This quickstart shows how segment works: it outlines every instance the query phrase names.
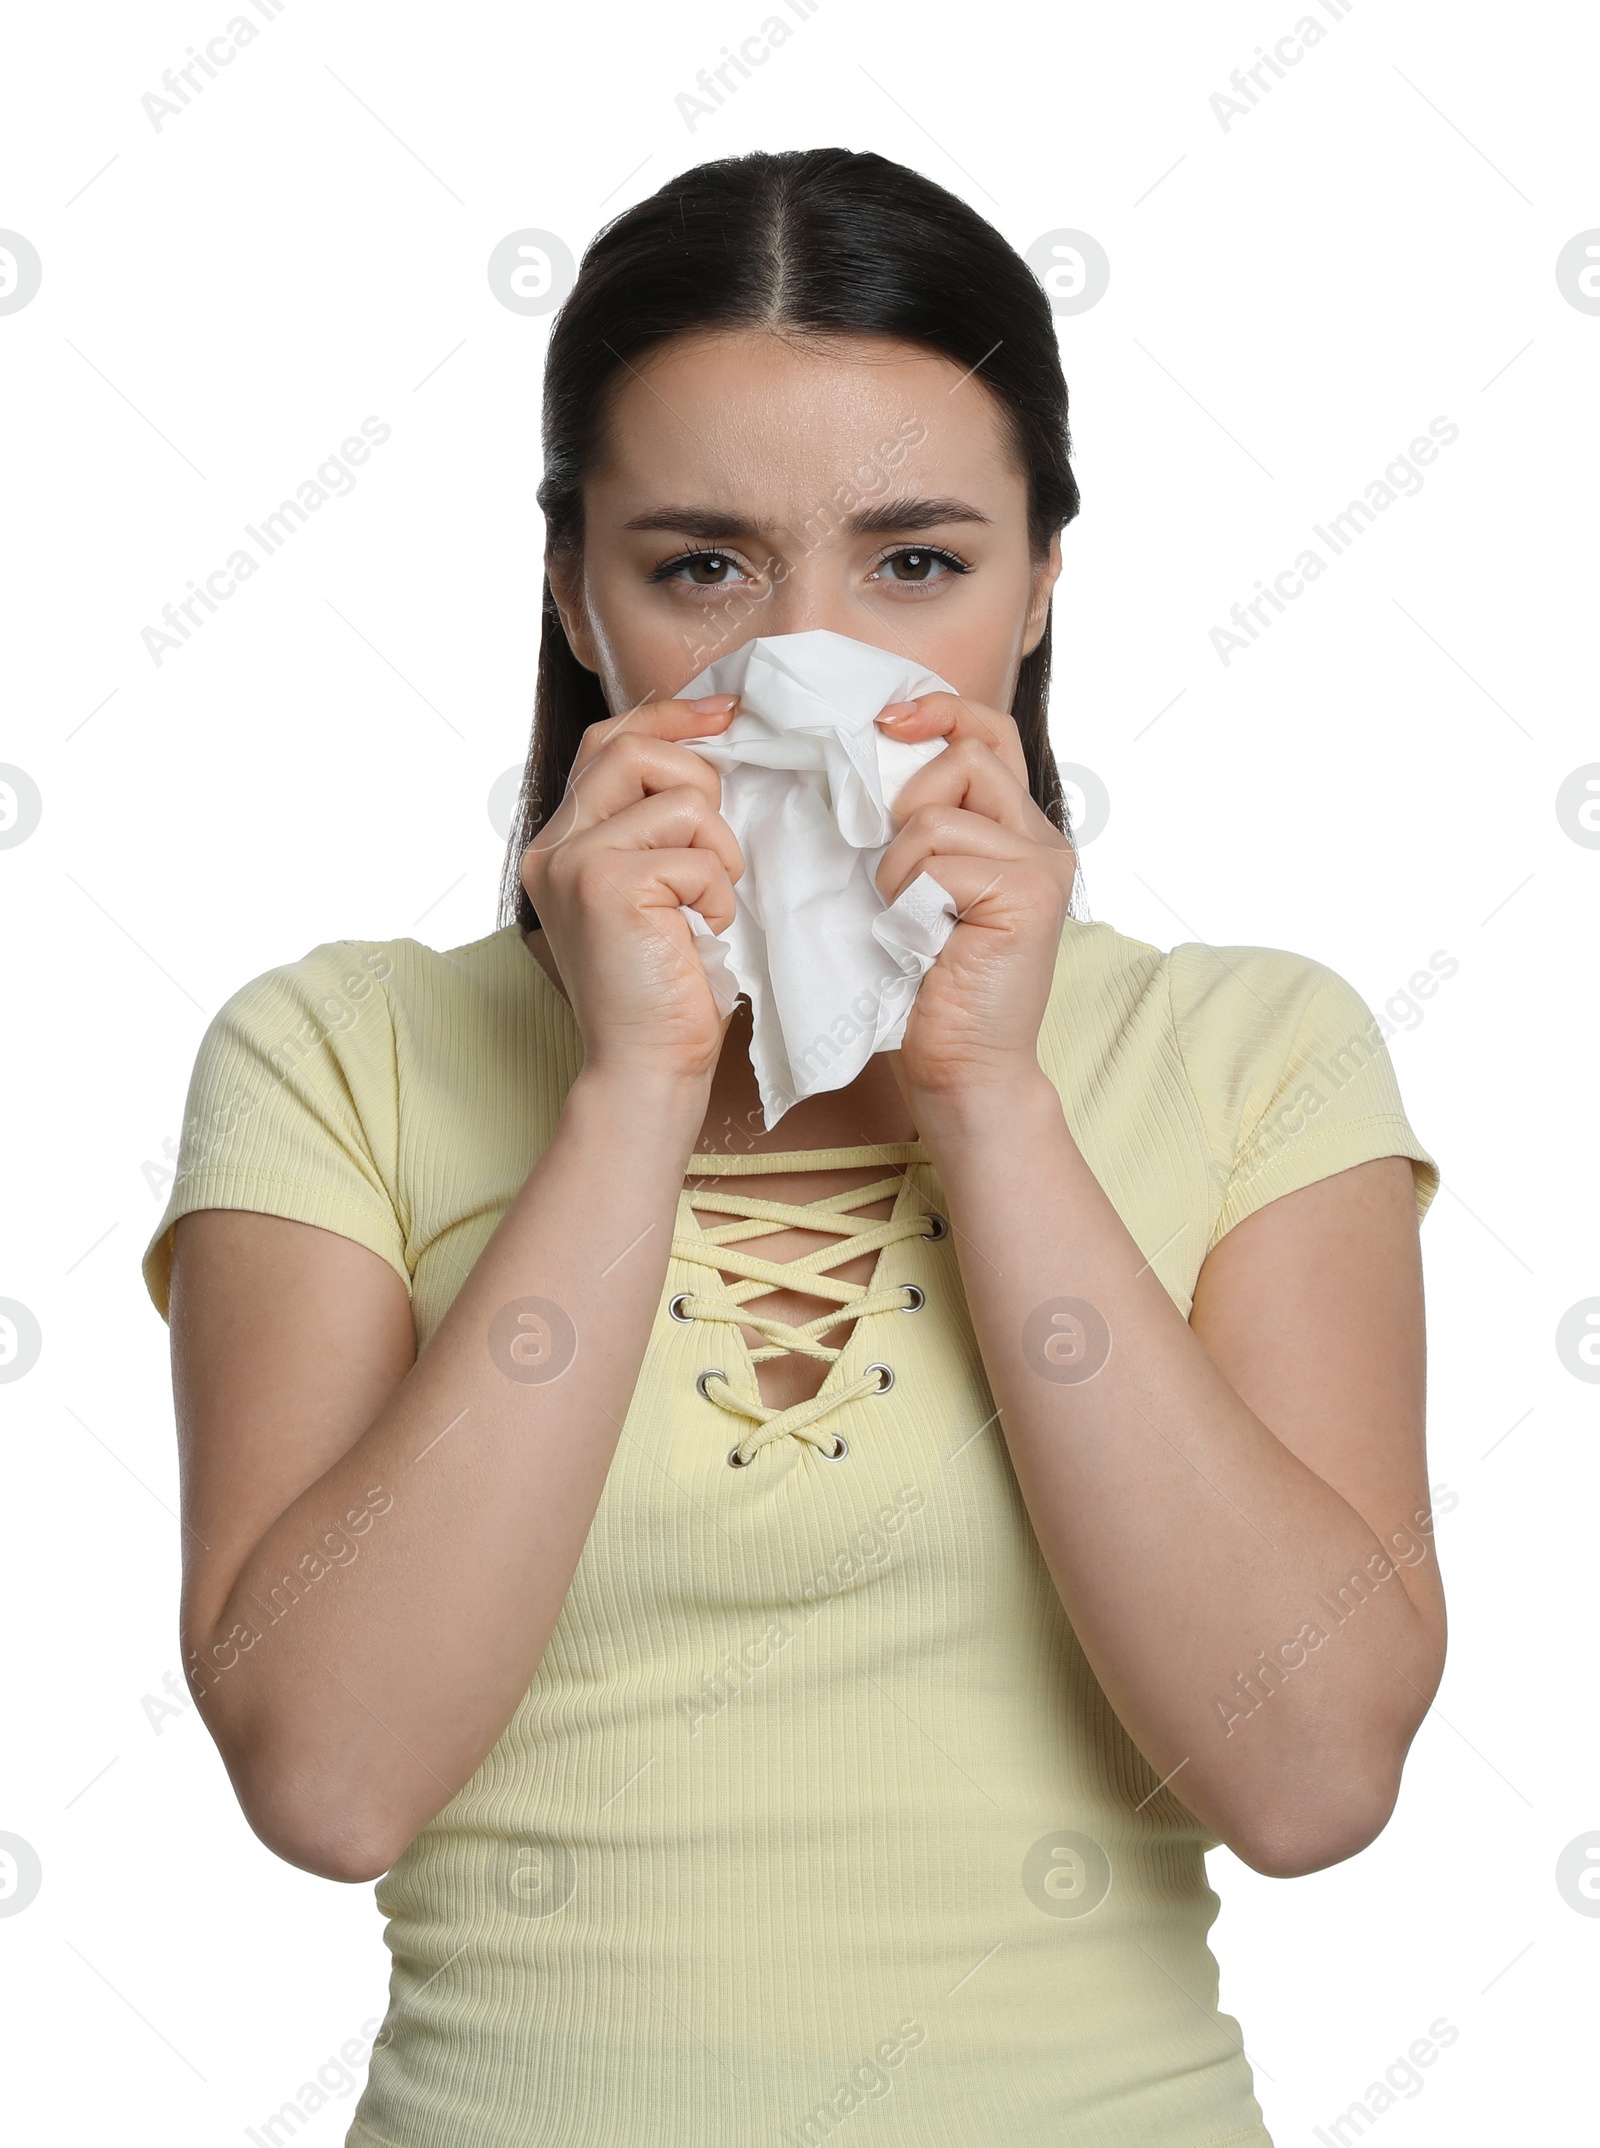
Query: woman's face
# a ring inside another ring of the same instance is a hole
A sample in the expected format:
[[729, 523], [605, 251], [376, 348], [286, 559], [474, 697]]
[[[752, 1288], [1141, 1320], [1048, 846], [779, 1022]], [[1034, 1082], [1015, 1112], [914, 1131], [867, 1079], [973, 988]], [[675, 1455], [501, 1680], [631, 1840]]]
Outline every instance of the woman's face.
[[1008, 709], [1020, 661], [1039, 643], [1060, 561], [1059, 538], [1043, 563], [1028, 556], [1026, 482], [1007, 445], [1001, 408], [975, 376], [925, 349], [884, 337], [789, 341], [762, 331], [675, 336], [626, 374], [611, 395], [606, 461], [585, 487], [582, 559], [550, 556], [551, 584], [576, 655], [598, 675], [613, 712], [675, 694], [710, 661], [753, 638], [825, 628], [912, 658], [985, 706]]

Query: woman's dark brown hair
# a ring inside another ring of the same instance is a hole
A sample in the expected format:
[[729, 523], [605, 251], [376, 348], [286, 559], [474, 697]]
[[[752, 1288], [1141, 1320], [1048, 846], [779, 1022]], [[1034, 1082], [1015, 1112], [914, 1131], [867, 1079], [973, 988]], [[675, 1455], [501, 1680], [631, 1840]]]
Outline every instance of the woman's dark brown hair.
[[[552, 329], [545, 368], [543, 411], [545, 474], [537, 495], [553, 552], [582, 547], [582, 486], [600, 458], [609, 389], [640, 352], [675, 334], [718, 329], [764, 329], [787, 334], [884, 335], [934, 350], [983, 380], [1006, 414], [1016, 457], [1028, 480], [1030, 548], [1036, 560], [1079, 508], [1079, 491], [1069, 461], [1068, 399], [1048, 300], [1025, 262], [996, 230], [960, 199], [914, 171], [872, 153], [821, 149], [743, 155], [696, 166], [619, 216], [594, 238]], [[518, 873], [522, 853], [560, 802], [584, 729], [610, 715], [597, 676], [577, 662], [545, 580], [533, 736], [502, 878], [500, 919], [527, 931], [538, 922]], [[1037, 648], [1022, 662], [1012, 703], [1036, 803], [1063, 832], [1069, 832], [1065, 801], [1046, 729], [1051, 636], [1049, 623]]]

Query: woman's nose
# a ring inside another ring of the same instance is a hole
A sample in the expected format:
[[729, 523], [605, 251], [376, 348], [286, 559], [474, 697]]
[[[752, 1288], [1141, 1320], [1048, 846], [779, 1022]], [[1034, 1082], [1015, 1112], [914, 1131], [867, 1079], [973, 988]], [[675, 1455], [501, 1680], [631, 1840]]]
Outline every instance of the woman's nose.
[[826, 629], [853, 639], [889, 645], [860, 594], [850, 586], [843, 563], [823, 547], [780, 566], [751, 616], [761, 621], [749, 630], [766, 636]]

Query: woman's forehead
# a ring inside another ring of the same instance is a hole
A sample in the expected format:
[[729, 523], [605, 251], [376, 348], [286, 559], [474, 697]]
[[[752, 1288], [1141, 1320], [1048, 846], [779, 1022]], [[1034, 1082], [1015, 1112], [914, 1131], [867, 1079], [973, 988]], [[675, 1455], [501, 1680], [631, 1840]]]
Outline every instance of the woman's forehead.
[[884, 337], [850, 337], [823, 342], [747, 332], [676, 337], [619, 379], [609, 402], [605, 463], [594, 475], [624, 518], [658, 498], [709, 500], [780, 518], [854, 474], [858, 489], [871, 492], [879, 475], [885, 489], [978, 499], [980, 507], [1002, 509], [1019, 478], [1010, 457], [1003, 413], [985, 388], [943, 355]]

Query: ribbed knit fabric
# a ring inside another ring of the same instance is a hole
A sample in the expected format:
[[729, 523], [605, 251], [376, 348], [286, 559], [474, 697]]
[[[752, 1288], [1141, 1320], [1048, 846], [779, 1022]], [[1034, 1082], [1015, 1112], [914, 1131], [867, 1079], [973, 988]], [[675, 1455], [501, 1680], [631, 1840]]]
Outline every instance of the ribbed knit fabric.
[[[1131, 1745], [1088, 1667], [1042, 1560], [998, 1425], [961, 1287], [936, 1171], [914, 1142], [897, 1148], [694, 1158], [653, 1334], [590, 1535], [544, 1659], [513, 1719], [480, 1768], [375, 1887], [393, 1958], [389, 2006], [347, 2142], [359, 2148], [763, 2148], [842, 2141], [872, 2148], [1269, 2148], [1236, 2022], [1219, 2010], [1202, 1827]], [[241, 988], [206, 1031], [191, 1084], [178, 1175], [143, 1264], [151, 1297], [165, 1316], [172, 1222], [206, 1206], [255, 1209], [339, 1230], [386, 1258], [411, 1288], [419, 1344], [430, 1336], [552, 1132], [582, 1053], [572, 1012], [511, 927], [444, 954], [413, 941], [328, 943]], [[1410, 1130], [1378, 1025], [1353, 989], [1325, 966], [1279, 950], [1186, 945], [1165, 954], [1098, 924], [1068, 921], [1039, 1050], [1076, 1140], [1166, 1289], [1186, 1315], [1204, 1254], [1231, 1225], [1276, 1196], [1378, 1155], [1411, 1158], [1421, 1216], [1439, 1172]], [[762, 1411], [751, 1352], [720, 1308], [747, 1237], [693, 1193], [736, 1195], [739, 1176], [846, 1164], [905, 1170], [889, 1227], [845, 1220], [884, 1248], [858, 1320], [822, 1385], [825, 1416]]]

